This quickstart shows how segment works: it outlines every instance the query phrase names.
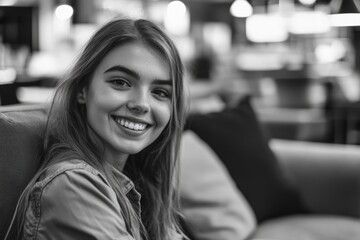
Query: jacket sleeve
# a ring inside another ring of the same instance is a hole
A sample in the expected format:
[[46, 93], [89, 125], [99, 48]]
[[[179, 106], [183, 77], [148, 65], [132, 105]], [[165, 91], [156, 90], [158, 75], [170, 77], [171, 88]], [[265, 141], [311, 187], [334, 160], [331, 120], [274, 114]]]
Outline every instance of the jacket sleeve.
[[84, 170], [77, 170], [75, 171], [67, 171], [57, 176], [44, 188], [40, 202], [41, 215], [37, 230], [37, 235], [36, 239], [40, 240], [44, 239], [65, 239], [69, 240], [74, 239], [111, 239], [134, 240], [127, 230], [125, 222], [122, 216], [120, 206], [118, 202], [114, 191], [99, 176], [90, 173]]

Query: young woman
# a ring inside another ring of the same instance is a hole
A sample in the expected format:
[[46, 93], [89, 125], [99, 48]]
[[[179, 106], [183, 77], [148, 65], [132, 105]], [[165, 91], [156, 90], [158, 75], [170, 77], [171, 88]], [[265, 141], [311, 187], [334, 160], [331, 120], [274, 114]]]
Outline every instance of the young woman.
[[154, 240], [177, 239], [182, 237], [177, 221], [178, 212], [177, 208], [176, 177], [177, 156], [184, 118], [183, 69], [179, 55], [173, 43], [162, 30], [147, 20], [116, 19], [108, 23], [98, 30], [85, 47], [66, 80], [62, 81], [56, 91], [49, 114], [45, 135], [44, 154], [43, 164], [20, 198], [16, 215], [8, 239], [150, 239]]

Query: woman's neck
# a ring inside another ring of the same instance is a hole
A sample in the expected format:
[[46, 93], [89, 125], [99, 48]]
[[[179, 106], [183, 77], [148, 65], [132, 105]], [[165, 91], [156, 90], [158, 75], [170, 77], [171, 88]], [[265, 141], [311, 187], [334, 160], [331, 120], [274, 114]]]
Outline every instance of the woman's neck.
[[122, 172], [126, 164], [127, 160], [129, 156], [128, 154], [119, 154], [115, 155], [110, 153], [109, 151], [105, 151], [104, 156], [104, 160], [111, 164], [111, 165], [119, 171]]

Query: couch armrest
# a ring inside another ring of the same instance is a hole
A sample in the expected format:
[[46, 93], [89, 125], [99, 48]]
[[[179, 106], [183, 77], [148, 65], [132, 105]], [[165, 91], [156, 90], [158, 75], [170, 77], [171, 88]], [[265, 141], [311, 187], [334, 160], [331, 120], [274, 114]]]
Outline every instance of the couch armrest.
[[307, 142], [289, 140], [271, 139], [270, 146], [278, 158], [284, 170], [286, 176], [290, 181], [299, 191], [305, 203], [312, 213], [329, 214], [337, 214], [357, 217], [360, 218], [360, 146]]

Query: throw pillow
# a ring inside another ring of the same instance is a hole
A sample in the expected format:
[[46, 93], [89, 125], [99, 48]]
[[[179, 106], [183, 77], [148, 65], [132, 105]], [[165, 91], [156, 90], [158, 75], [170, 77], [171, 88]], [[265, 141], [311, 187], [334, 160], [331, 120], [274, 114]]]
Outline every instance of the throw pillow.
[[237, 186], [248, 201], [255, 213], [257, 221], [261, 222], [271, 218], [278, 217], [290, 214], [306, 212], [298, 194], [285, 178], [281, 171], [280, 166], [274, 154], [270, 148], [264, 130], [251, 106], [249, 97], [245, 97], [234, 107], [225, 109], [221, 111], [205, 114], [193, 114], [189, 116], [186, 129], [192, 130], [205, 142], [209, 145], [222, 161], [229, 171]]
[[225, 167], [214, 152], [197, 135], [190, 131], [186, 131], [183, 136], [180, 155], [180, 195], [184, 226], [192, 239], [216, 240], [223, 239], [245, 239], [252, 233], [255, 228], [256, 223], [254, 213], [245, 198], [237, 188]]

